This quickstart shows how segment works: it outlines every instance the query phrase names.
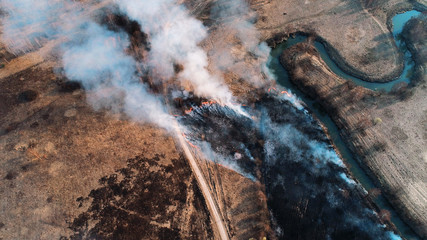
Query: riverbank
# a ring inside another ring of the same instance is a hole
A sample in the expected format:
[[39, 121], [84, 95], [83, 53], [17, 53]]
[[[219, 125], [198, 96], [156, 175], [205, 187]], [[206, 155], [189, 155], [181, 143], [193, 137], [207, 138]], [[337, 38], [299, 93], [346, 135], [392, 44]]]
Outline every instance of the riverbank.
[[[342, 131], [343, 138], [373, 179], [377, 180], [377, 184], [383, 188], [386, 195], [398, 208], [400, 213], [422, 237], [427, 236], [425, 231], [427, 222], [426, 215], [425, 199], [426, 195], [422, 181], [426, 177], [424, 171], [424, 161], [418, 152], [422, 147], [423, 141], [419, 142], [419, 137], [414, 138], [404, 137], [404, 134], [415, 134], [421, 130], [417, 121], [422, 120], [422, 111], [415, 111], [425, 105], [425, 91], [421, 88], [413, 96], [411, 102], [400, 102], [392, 97], [381, 97], [376, 93], [340, 78], [331, 71], [322, 60], [314, 47], [309, 44], [298, 44], [288, 49], [282, 54], [281, 61], [288, 70], [291, 76], [291, 80], [304, 92], [318, 101], [325, 109]], [[388, 119], [383, 117], [383, 113], [390, 114], [399, 114], [399, 119]], [[400, 125], [404, 125], [409, 129], [402, 130]], [[398, 123], [399, 127], [391, 126]], [[395, 112], [398, 108], [400, 112]]]
[[[106, 239], [108, 234], [122, 234], [123, 238], [152, 238], [162, 234], [166, 237], [175, 238], [177, 234], [185, 238], [197, 236], [204, 239], [208, 239], [213, 236], [209, 214], [186, 160], [175, 147], [173, 138], [164, 131], [152, 125], [139, 125], [104, 111], [95, 111], [87, 104], [86, 97], [91, 95], [80, 88], [80, 84], [65, 82], [53, 73], [54, 63], [43, 59], [39, 64], [0, 79], [2, 90], [0, 94], [0, 151], [2, 155], [0, 162], [0, 175], [2, 180], [0, 184], [1, 202], [0, 239], [60, 239], [68, 236], [72, 239], [81, 239], [86, 237]], [[146, 193], [145, 189], [162, 189]]]
[[[4, 180], [0, 185], [2, 199], [0, 213], [8, 220], [0, 222], [0, 238], [11, 239], [48, 239], [69, 237], [73, 239], [90, 238], [116, 238], [211, 239], [217, 237], [205, 201], [185, 159], [173, 139], [166, 131], [149, 124], [136, 124], [122, 115], [113, 115], [107, 109], [96, 111], [85, 101], [96, 93], [83, 90], [77, 82], [71, 82], [54, 74], [62, 71], [58, 59], [46, 48], [58, 44], [52, 41], [30, 53], [22, 53], [21, 57], [15, 58], [3, 48], [0, 56], [5, 62], [4, 68], [0, 70], [0, 82], [4, 88], [0, 94], [0, 150], [5, 155], [0, 162], [0, 175]], [[201, 160], [201, 169], [206, 176], [231, 237], [235, 239], [263, 238], [274, 239], [277, 225], [269, 218], [271, 213], [266, 202], [267, 196], [263, 182], [255, 182], [218, 164]], [[255, 55], [244, 48], [234, 32], [219, 24], [209, 29], [209, 37], [200, 44], [208, 54], [212, 74], [223, 76], [234, 95], [243, 102], [252, 104], [267, 91], [263, 86], [270, 84], [260, 67], [266, 59]], [[301, 225], [298, 218], [303, 211], [318, 209], [321, 213], [323, 204], [317, 204], [318, 208], [307, 208], [309, 197], [297, 203], [292, 202], [288, 205], [295, 217], [286, 219], [292, 224], [289, 230], [306, 234], [313, 229], [311, 224], [314, 218], [320, 216], [315, 212], [304, 217], [308, 225]], [[108, 26], [124, 25], [132, 41], [131, 52], [141, 59], [149, 53], [146, 47], [140, 45], [141, 32], [131, 32], [133, 28], [127, 20], [115, 15], [108, 15]], [[203, 2], [186, 1], [190, 11], [202, 19], [209, 19], [211, 1]], [[338, 4], [333, 9], [345, 8], [339, 15], [350, 25], [358, 13], [352, 14], [353, 6], [345, 6]], [[295, 188], [299, 181], [291, 178], [287, 183], [290, 189], [307, 194], [307, 188]], [[232, 68], [229, 62], [218, 64], [229, 51], [233, 55]], [[287, 190], [277, 194], [285, 198], [295, 196]], [[329, 23], [335, 21], [332, 12], [326, 11]], [[316, 1], [305, 1], [304, 5], [313, 2], [309, 10], [316, 9]], [[358, 26], [376, 23], [371, 20], [363, 20]], [[339, 218], [327, 217], [326, 220], [339, 221]], [[188, 104], [196, 104], [196, 100], [188, 99]], [[314, 15], [306, 24], [319, 17]], [[313, 189], [325, 190], [323, 185]], [[242, 153], [237, 152], [233, 158], [237, 158]], [[181, 71], [178, 63], [174, 70]], [[349, 239], [344, 231], [342, 238]], [[342, 197], [349, 196], [342, 190]], [[391, 61], [384, 64], [386, 70]], [[320, 225], [320, 230], [329, 227]], [[360, 200], [350, 196], [349, 200]], [[215, 70], [215, 65], [223, 67]], [[375, 224], [380, 231], [385, 230]], [[285, 117], [282, 111], [276, 111]], [[279, 198], [278, 205], [283, 206]], [[350, 12], [351, 18], [345, 17]], [[262, 159], [255, 159], [258, 164]], [[295, 167], [301, 172], [303, 168]], [[292, 173], [283, 176], [291, 177]], [[319, 18], [319, 25], [323, 18]]]
[[272, 45], [283, 40], [293, 33], [304, 32], [317, 36], [327, 45], [327, 49], [330, 55], [344, 71], [356, 77], [373, 82], [386, 82], [394, 79], [400, 75], [403, 68], [403, 56], [396, 45], [390, 30], [390, 16], [405, 10], [416, 9], [422, 11], [426, 9], [421, 3], [414, 4], [404, 1], [393, 0], [395, 1], [377, 1], [372, 5], [367, 6], [367, 1], [324, 1], [320, 2], [308, 1], [270, 1], [258, 7], [256, 12], [261, 16], [256, 26], [262, 34], [263, 39], [268, 40]]
[[402, 33], [402, 37], [406, 43], [409, 50], [412, 54], [415, 64], [413, 79], [414, 83], [411, 85], [417, 85], [426, 81], [427, 81], [427, 47], [425, 41], [427, 38], [427, 14], [422, 14], [417, 18], [411, 19], [405, 26]]

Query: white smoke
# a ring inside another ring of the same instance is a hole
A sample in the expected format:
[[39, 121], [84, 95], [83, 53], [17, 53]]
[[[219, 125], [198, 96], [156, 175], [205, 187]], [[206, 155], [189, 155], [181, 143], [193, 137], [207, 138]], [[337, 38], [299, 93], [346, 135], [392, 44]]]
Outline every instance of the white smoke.
[[[40, 37], [49, 39], [58, 38], [70, 39], [64, 46], [62, 60], [65, 72], [69, 79], [80, 81], [88, 92], [88, 100], [96, 109], [108, 108], [116, 112], [124, 112], [135, 121], [155, 123], [164, 128], [171, 128], [171, 118], [160, 98], [150, 94], [145, 85], [140, 82], [136, 67], [139, 63], [125, 53], [130, 44], [126, 34], [110, 31], [84, 16], [80, 10], [82, 5], [71, 1], [55, 2], [44, 0], [35, 1], [27, 0], [4, 0], [0, 3], [8, 11], [3, 21], [3, 40], [12, 51], [28, 51]], [[159, 78], [158, 81], [167, 80], [175, 76], [174, 65], [181, 64], [185, 67], [177, 76], [184, 85], [187, 80], [191, 83], [197, 95], [212, 98], [223, 103], [231, 103], [233, 97], [221, 78], [210, 74], [208, 70], [208, 56], [198, 44], [207, 37], [207, 31], [201, 22], [190, 16], [186, 8], [172, 0], [134, 0], [120, 1], [116, 0], [117, 4], [128, 16], [141, 24], [143, 31], [150, 36], [150, 53], [147, 63], [153, 75]], [[277, 161], [273, 157], [285, 143], [295, 156], [296, 161], [305, 161], [303, 157], [308, 152], [315, 161], [307, 161], [305, 163], [313, 166], [309, 169], [318, 175], [323, 174], [322, 167], [330, 163], [342, 167], [342, 162], [327, 145], [310, 139], [290, 125], [280, 126], [272, 124], [266, 135], [271, 136], [265, 143], [266, 160]], [[217, 18], [226, 28], [234, 30], [244, 49], [260, 60], [255, 72], [269, 74], [266, 64], [269, 54], [269, 49], [265, 43], [259, 43], [260, 36], [253, 25], [251, 12], [246, 3], [239, 0], [218, 0]], [[245, 61], [223, 50], [224, 65], [217, 61], [219, 68], [225, 68], [234, 71], [244, 78], [254, 83], [259, 83], [264, 80], [250, 74], [252, 70], [245, 68]], [[201, 142], [202, 151], [207, 157], [241, 173], [246, 174], [234, 161], [213, 151], [209, 143]], [[348, 219], [350, 223], [362, 227], [367, 224], [359, 220]], [[336, 196], [331, 193], [327, 198], [336, 205]], [[350, 181], [344, 173], [338, 173], [343, 180]], [[400, 237], [390, 232], [389, 237], [396, 240]], [[253, 175], [247, 174], [248, 178], [254, 179]]]
[[[345, 165], [337, 153], [327, 143], [314, 140], [309, 136], [303, 133], [290, 124], [285, 124], [281, 125], [275, 124], [265, 115], [263, 125], [266, 126], [263, 130], [266, 136], [275, 136], [273, 137], [267, 137], [264, 147], [266, 155], [266, 160], [272, 165], [285, 156], [277, 155], [284, 146], [287, 148], [292, 156], [292, 161], [300, 162], [308, 166], [307, 168], [313, 173], [317, 175], [323, 175], [328, 174], [328, 164], [332, 163], [342, 169], [344, 169]], [[360, 186], [344, 172], [337, 172], [339, 178], [345, 182], [349, 187]]]
[[[218, 0], [213, 7], [211, 15], [213, 19], [217, 21], [224, 30], [224, 32], [231, 33], [238, 39], [238, 43], [241, 45], [241, 49], [234, 51], [229, 50], [237, 47], [232, 45], [224, 46], [218, 46], [225, 43], [214, 43], [215, 52], [216, 56], [214, 58], [216, 65], [221, 71], [230, 71], [238, 75], [256, 86], [260, 86], [266, 82], [266, 79], [271, 80], [275, 78], [267, 66], [271, 50], [265, 42], [261, 42], [261, 36], [254, 24], [257, 15], [252, 11], [244, 0]], [[225, 48], [229, 51], [215, 50]]]
[[[1, 22], [2, 27], [1, 38], [2, 44], [3, 42], [10, 53], [18, 54], [33, 50], [38, 47], [42, 47], [41, 39], [46, 39], [51, 40], [63, 29], [62, 25], [64, 24], [60, 17], [62, 14], [65, 19], [69, 18], [70, 12], [66, 10], [69, 9], [69, 5], [67, 1], [62, 2], [58, 1], [54, 1], [42, 0], [38, 1], [26, 0], [1, 0], [0, 5], [2, 11]], [[78, 14], [75, 9], [73, 13]]]
[[279, 98], [288, 101], [294, 105], [298, 110], [302, 110], [303, 111], [308, 115], [311, 114], [306, 110], [304, 108], [303, 102], [299, 99], [297, 95], [293, 94], [291, 90], [287, 90], [289, 91], [285, 91], [281, 92], [281, 95], [279, 95]]
[[140, 122], [148, 121], [157, 124], [165, 129], [171, 128], [171, 117], [166, 110], [160, 99], [150, 94], [135, 74], [137, 62], [131, 57], [125, 54], [125, 50], [130, 44], [126, 35], [122, 33], [118, 33], [110, 31], [94, 23], [88, 23], [83, 31], [84, 39], [77, 45], [68, 46], [64, 49], [63, 60], [66, 76], [70, 79], [82, 82], [86, 90], [94, 92], [88, 98], [91, 104], [97, 109], [104, 107], [109, 108], [115, 112], [124, 112], [135, 121]]
[[141, 82], [136, 74], [136, 67], [139, 63], [125, 53], [130, 43], [126, 34], [110, 31], [96, 23], [89, 16], [92, 5], [84, 5], [71, 1], [53, 1], [41, 0], [37, 1], [23, 0], [4, 0], [1, 5], [6, 11], [6, 15], [3, 20], [3, 29], [2, 40], [12, 52], [25, 52], [33, 49], [40, 36], [49, 40], [62, 39], [62, 59], [65, 75], [72, 80], [80, 81], [88, 92], [88, 101], [96, 109], [107, 108], [115, 112], [125, 113], [137, 122], [149, 122], [157, 124], [161, 127], [171, 129], [171, 116], [167, 113], [166, 108], [159, 97], [154, 96], [148, 92], [146, 86]]
[[218, 150], [213, 150], [211, 145], [209, 142], [203, 141], [197, 141], [197, 145], [198, 147], [199, 145], [201, 154], [203, 154], [203, 158], [212, 161], [236, 172], [249, 179], [253, 181], [257, 181], [255, 177], [251, 174], [245, 171], [236, 163], [235, 159], [233, 159], [229, 156], [227, 156], [220, 154]]
[[[7, 12], [4, 22], [3, 40], [13, 52], [25, 52], [40, 46], [40, 37], [49, 40], [61, 38], [69, 41], [62, 49], [64, 50], [63, 61], [66, 74], [68, 78], [82, 82], [85, 88], [92, 92], [88, 97], [89, 101], [96, 109], [107, 108], [117, 112], [122, 111], [138, 121], [146, 120], [158, 123], [163, 127], [169, 125], [162, 123], [168, 121], [160, 100], [149, 94], [144, 85], [139, 82], [134, 70], [137, 63], [123, 52], [128, 46], [128, 40], [125, 34], [115, 33], [97, 25], [89, 18], [84, 5], [71, 1], [52, 1], [43, 0], [35, 2], [27, 0], [3, 0], [3, 6]], [[140, 24], [143, 32], [148, 33], [150, 45], [149, 57], [146, 63], [155, 82], [169, 80], [175, 76], [174, 66], [180, 63], [184, 69], [177, 75], [183, 86], [190, 83], [196, 95], [213, 99], [230, 106], [234, 111], [247, 116], [240, 106], [233, 103], [233, 96], [220, 77], [210, 74], [208, 70], [208, 57], [204, 50], [198, 44], [207, 37], [207, 30], [200, 21], [190, 16], [186, 8], [172, 0], [144, 1], [132, 0], [128, 1], [115, 1], [122, 11]], [[117, 46], [104, 44], [110, 39], [114, 39]]]
[[307, 161], [306, 156], [307, 152], [311, 156], [312, 162], [308, 163], [313, 165], [313, 171], [317, 166], [322, 167], [329, 162], [341, 167], [345, 167], [342, 161], [333, 149], [332, 149], [325, 143], [314, 140], [294, 127], [293, 125], [289, 124], [278, 125], [271, 122], [268, 117], [264, 117], [264, 125], [269, 126], [263, 130], [266, 131], [265, 135], [270, 136], [274, 136], [274, 138], [267, 138], [265, 144], [266, 160], [273, 161], [277, 160], [275, 155], [278, 151], [277, 148], [282, 148], [284, 143], [288, 149], [293, 153], [295, 161]]
[[390, 240], [402, 240], [402, 238], [394, 233], [394, 232], [389, 231], [388, 233], [387, 231], [387, 234]]
[[179, 64], [183, 65], [183, 71], [178, 74], [178, 78], [184, 84], [188, 80], [194, 89], [195, 94], [204, 97], [214, 99], [222, 103], [227, 104], [232, 102], [233, 96], [221, 78], [211, 75], [207, 69], [208, 63], [208, 58], [205, 52], [198, 44], [207, 37], [207, 30], [200, 21], [190, 16], [186, 8], [172, 0], [129, 0], [127, 1], [115, 1], [120, 9], [132, 19], [138, 22], [141, 26], [143, 31], [149, 35], [150, 39], [150, 50], [148, 64], [151, 68], [153, 74], [164, 80], [168, 80], [174, 76], [174, 65]]
[[345, 173], [340, 173], [339, 175], [341, 179], [345, 181], [347, 184], [351, 186], [356, 185], [356, 182], [354, 180], [349, 178]]

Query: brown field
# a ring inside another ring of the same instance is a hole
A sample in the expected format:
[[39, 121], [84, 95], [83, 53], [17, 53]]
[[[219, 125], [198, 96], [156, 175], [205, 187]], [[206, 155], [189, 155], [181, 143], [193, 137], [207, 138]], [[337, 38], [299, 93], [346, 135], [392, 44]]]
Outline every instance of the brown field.
[[412, 96], [401, 102], [402, 93], [398, 96], [386, 94], [382, 95], [355, 85], [335, 75], [325, 64], [313, 46], [305, 43], [294, 46], [283, 53], [281, 60], [289, 70], [293, 81], [306, 93], [319, 101], [342, 131], [341, 134], [362, 165], [382, 189], [388, 198], [399, 211], [400, 215], [422, 236], [426, 237], [427, 213], [426, 172], [425, 148], [427, 141], [425, 134], [426, 128], [425, 124], [427, 117], [426, 113], [427, 105], [426, 85], [425, 81], [415, 88]]

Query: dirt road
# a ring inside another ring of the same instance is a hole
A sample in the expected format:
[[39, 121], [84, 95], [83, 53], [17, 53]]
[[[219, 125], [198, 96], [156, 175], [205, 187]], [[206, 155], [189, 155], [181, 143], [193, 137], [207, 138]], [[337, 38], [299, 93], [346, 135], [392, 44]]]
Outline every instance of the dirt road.
[[216, 227], [222, 240], [229, 240], [228, 234], [225, 225], [219, 212], [217, 206], [208, 186], [207, 182], [189, 148], [179, 128], [177, 123], [175, 121], [174, 125], [179, 142], [183, 149], [188, 161], [189, 161], [192, 170], [195, 176], [208, 206], [210, 212], [216, 225]]

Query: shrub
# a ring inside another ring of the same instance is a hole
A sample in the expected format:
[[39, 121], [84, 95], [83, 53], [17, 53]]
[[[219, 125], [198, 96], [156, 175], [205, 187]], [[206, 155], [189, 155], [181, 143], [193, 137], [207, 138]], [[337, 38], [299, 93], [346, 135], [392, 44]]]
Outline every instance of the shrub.
[[378, 117], [374, 119], [374, 124], [377, 125], [382, 123], [382, 119]]

